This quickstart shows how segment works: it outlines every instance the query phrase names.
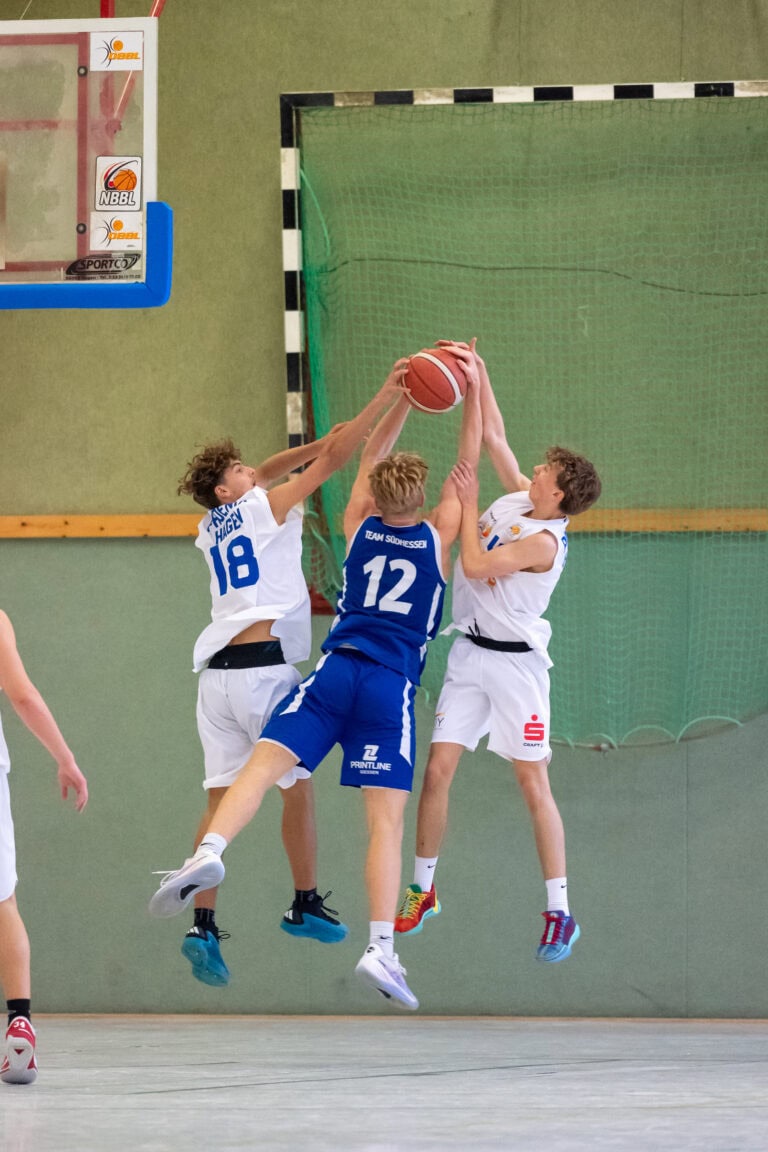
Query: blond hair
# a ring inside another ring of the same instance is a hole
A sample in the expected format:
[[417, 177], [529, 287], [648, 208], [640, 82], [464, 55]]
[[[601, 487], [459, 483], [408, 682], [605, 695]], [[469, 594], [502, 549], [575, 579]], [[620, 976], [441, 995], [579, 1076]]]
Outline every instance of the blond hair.
[[422, 505], [424, 498], [424, 488], [428, 471], [428, 466], [421, 456], [412, 453], [397, 452], [379, 461], [368, 475], [370, 489], [379, 511], [397, 514], [404, 514], [415, 511]]

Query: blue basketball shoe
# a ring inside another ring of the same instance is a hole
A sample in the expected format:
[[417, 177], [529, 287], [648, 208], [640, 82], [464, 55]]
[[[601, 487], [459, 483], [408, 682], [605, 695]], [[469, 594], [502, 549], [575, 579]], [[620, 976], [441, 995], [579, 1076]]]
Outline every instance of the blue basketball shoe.
[[230, 973], [222, 957], [219, 945], [220, 940], [229, 939], [230, 934], [216, 929], [212, 930], [194, 926], [188, 932], [182, 944], [181, 952], [191, 963], [193, 976], [201, 982], [210, 986], [220, 987], [228, 985], [230, 978]]
[[348, 927], [337, 919], [338, 914], [334, 909], [326, 908], [324, 901], [332, 894], [329, 890], [322, 898], [318, 893], [306, 894], [303, 899], [297, 897], [282, 919], [281, 928], [292, 936], [313, 939], [323, 943], [334, 943], [343, 941], [348, 936]]
[[561, 911], [547, 911], [542, 913], [546, 921], [546, 926], [537, 951], [537, 959], [548, 962], [558, 962], [568, 958], [571, 954], [573, 944], [579, 939], [580, 929], [573, 917]]

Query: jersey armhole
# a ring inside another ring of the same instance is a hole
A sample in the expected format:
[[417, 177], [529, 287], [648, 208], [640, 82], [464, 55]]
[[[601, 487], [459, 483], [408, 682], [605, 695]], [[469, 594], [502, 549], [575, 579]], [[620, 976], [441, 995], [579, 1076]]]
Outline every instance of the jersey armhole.
[[442, 541], [438, 531], [434, 525], [430, 520], [425, 520], [421, 522], [429, 527], [433, 539], [435, 560], [439, 575], [444, 584], [447, 584], [445, 575], [442, 564]]

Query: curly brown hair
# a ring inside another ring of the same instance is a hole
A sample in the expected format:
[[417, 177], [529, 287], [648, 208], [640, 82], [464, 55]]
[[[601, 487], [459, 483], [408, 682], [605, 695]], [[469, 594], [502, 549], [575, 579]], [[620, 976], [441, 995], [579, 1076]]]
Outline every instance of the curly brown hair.
[[236, 461], [241, 459], [241, 453], [231, 439], [225, 439], [203, 447], [188, 464], [186, 472], [178, 483], [177, 494], [191, 495], [196, 502], [209, 510], [218, 507], [221, 502], [216, 495], [215, 488], [220, 484], [224, 472]]
[[428, 466], [421, 456], [405, 452], [397, 452], [379, 461], [369, 474], [369, 483], [372, 495], [380, 512], [399, 514], [415, 511], [423, 502]]
[[576, 515], [586, 510], [599, 498], [601, 491], [601, 481], [593, 464], [585, 457], [560, 446], [551, 446], [546, 453], [546, 462], [557, 466], [557, 484], [564, 494], [559, 506], [566, 515]]

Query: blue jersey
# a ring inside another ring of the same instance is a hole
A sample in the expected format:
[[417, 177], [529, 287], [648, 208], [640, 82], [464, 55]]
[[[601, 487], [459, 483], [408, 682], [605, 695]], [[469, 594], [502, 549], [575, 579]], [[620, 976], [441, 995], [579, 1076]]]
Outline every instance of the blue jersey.
[[446, 583], [442, 572], [440, 539], [436, 530], [428, 521], [405, 527], [389, 526], [379, 517], [370, 517], [363, 521], [352, 538], [344, 565], [344, 579], [335, 619], [322, 648], [327, 653], [346, 646], [355, 648], [382, 665], [402, 673], [414, 684], [418, 684], [426, 656], [427, 643], [434, 637], [439, 626]]

